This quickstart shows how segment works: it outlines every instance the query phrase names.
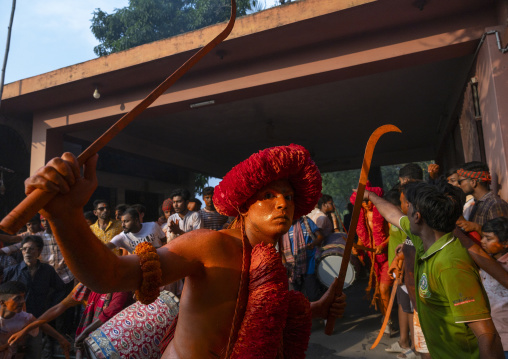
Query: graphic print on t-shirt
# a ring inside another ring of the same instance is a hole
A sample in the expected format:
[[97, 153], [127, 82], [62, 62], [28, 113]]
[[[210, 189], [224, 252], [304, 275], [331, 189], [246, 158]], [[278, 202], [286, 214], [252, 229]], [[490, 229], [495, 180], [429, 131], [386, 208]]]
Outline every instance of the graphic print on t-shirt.
[[423, 273], [420, 279], [419, 284], [419, 293], [420, 297], [425, 298], [430, 298], [431, 294], [429, 289], [428, 286], [428, 281], [427, 277], [425, 273]]

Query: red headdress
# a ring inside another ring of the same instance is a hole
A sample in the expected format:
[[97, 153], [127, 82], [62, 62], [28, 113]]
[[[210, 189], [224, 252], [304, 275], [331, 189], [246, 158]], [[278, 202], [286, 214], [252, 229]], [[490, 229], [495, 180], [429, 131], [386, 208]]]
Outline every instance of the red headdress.
[[468, 171], [461, 168], [457, 171], [457, 175], [464, 177], [479, 180], [477, 181], [484, 182], [490, 184], [491, 182], [491, 176], [489, 171]]
[[[387, 237], [386, 229], [385, 224], [385, 220], [378, 211], [374, 205], [373, 210], [373, 226], [374, 224], [373, 232], [374, 246], [379, 244], [385, 241]], [[357, 232], [359, 240], [362, 242], [361, 244], [367, 247], [372, 248], [372, 247], [366, 226], [364, 212], [363, 208], [361, 209], [357, 227]], [[384, 192], [382, 188], [378, 187], [371, 187], [369, 182], [367, 182], [366, 191], [373, 192], [380, 197], [382, 197]], [[377, 255], [376, 258], [383, 261], [388, 257], [385, 255]], [[356, 197], [356, 191], [351, 196], [350, 201], [354, 204]]]
[[310, 157], [309, 153], [304, 147], [294, 144], [268, 148], [252, 155], [229, 171], [215, 189], [213, 199], [216, 210], [223, 215], [232, 216], [237, 216], [242, 205], [259, 190], [274, 181], [281, 179], [288, 179], [292, 186], [295, 194], [295, 206], [294, 219], [298, 218], [310, 212], [315, 206], [321, 194], [322, 184], [321, 176], [317, 167]]
[[162, 210], [165, 211], [171, 211], [173, 208], [173, 202], [171, 198], [169, 198], [165, 200], [162, 205]]
[[[372, 242], [368, 232], [365, 214], [363, 207], [360, 213], [357, 228], [357, 233], [360, 243], [366, 247], [373, 248], [382, 243], [385, 242], [388, 236], [387, 230], [388, 228], [385, 220], [374, 205], [372, 209], [373, 215], [372, 220], [373, 224], [372, 235]], [[375, 286], [374, 294], [372, 300], [372, 304], [376, 305], [376, 300], [380, 297], [379, 286], [382, 267], [383, 262], [386, 262], [388, 258], [386, 252], [375, 256], [373, 252], [369, 252], [372, 263], [371, 270], [369, 277], [369, 283], [366, 289], [367, 294], [369, 294], [374, 284]], [[371, 187], [369, 182], [367, 182], [366, 189], [368, 191], [373, 192], [381, 198], [383, 194], [383, 190], [379, 187]], [[354, 204], [357, 194], [356, 192], [351, 195], [350, 201]], [[364, 257], [361, 254], [360, 257]]]

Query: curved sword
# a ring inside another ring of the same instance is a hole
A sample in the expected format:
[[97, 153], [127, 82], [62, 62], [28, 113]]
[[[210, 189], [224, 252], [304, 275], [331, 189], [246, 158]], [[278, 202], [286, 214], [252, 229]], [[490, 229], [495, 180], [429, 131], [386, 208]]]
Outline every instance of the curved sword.
[[[81, 166], [101, 149], [122, 130], [167, 90], [202, 58], [228, 36], [232, 30], [235, 22], [236, 14], [236, 0], [231, 0], [231, 15], [228, 23], [225, 29], [211, 41], [197, 52], [172, 74], [167, 78], [143, 100], [114, 124], [93, 143], [79, 155], [78, 160], [79, 165]], [[24, 225], [42, 208], [55, 196], [55, 194], [36, 189], [8, 214], [0, 223], [0, 229], [11, 234], [15, 234]]]
[[394, 302], [396, 296], [397, 288], [399, 285], [399, 283], [402, 279], [404, 264], [403, 260], [397, 263], [398, 267], [397, 277], [394, 282], [389, 302], [383, 322], [379, 333], [375, 341], [369, 350], [372, 350], [378, 345], [382, 338], [386, 327], [389, 321], [390, 317], [389, 313], [391, 313]]
[[[357, 190], [357, 194], [355, 202], [350, 225], [348, 233], [347, 242], [345, 247], [340, 270], [339, 275], [335, 280], [339, 282], [337, 289], [337, 295], [341, 295], [348, 266], [357, 226], [365, 189], [375, 146], [382, 135], [389, 132], [402, 132], [399, 128], [393, 125], [383, 125], [375, 130], [370, 137], [366, 147], [359, 181]], [[335, 318], [329, 315], [327, 319], [325, 330], [325, 334], [330, 335], [333, 333], [335, 322]]]

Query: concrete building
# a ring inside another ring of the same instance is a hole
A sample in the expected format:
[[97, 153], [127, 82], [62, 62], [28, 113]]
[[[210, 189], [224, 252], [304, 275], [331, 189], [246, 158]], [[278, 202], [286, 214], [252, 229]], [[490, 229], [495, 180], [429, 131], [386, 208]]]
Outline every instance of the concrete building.
[[[192, 186], [194, 171], [220, 177], [235, 164], [257, 150], [274, 145], [297, 143], [308, 147], [322, 172], [360, 168], [365, 144], [371, 132], [380, 125], [390, 123], [399, 127], [404, 134], [389, 134], [382, 138], [376, 149], [373, 162], [375, 166], [434, 159], [444, 167], [472, 160], [486, 160], [502, 197], [508, 199], [507, 155], [508, 143], [508, 53], [504, 50], [507, 42], [508, 0], [403, 1], [399, 0], [301, 0], [237, 19], [232, 34], [123, 131], [102, 151], [99, 172], [100, 192], [118, 202], [146, 199], [147, 204], [159, 201], [175, 186]], [[222, 30], [224, 23], [64, 68], [6, 85], [0, 110], [0, 136], [4, 142], [13, 130], [17, 135], [16, 151], [30, 156], [30, 165], [21, 163], [17, 172], [32, 173], [49, 159], [67, 150], [78, 154], [115, 121], [132, 108], [197, 50]], [[101, 93], [99, 100], [92, 97], [95, 88]], [[0, 163], [12, 153], [2, 153]]]

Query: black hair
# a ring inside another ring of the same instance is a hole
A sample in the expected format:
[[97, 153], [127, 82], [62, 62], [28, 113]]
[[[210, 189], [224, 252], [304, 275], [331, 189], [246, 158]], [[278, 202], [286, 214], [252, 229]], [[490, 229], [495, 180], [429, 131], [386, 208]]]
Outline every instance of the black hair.
[[406, 178], [416, 180], [423, 180], [423, 171], [421, 167], [418, 164], [414, 163], [410, 163], [402, 167], [399, 171], [399, 177], [402, 178]]
[[25, 243], [32, 242], [37, 246], [39, 250], [42, 250], [44, 246], [44, 244], [43, 240], [40, 236], [34, 235], [30, 235], [25, 237], [24, 237], [21, 242], [21, 246], [23, 246]]
[[423, 182], [423, 180], [410, 180], [404, 184], [400, 184], [398, 185], [399, 193], [403, 193], [407, 200], [407, 194], [406, 192], [409, 185], [411, 184]]
[[488, 221], [484, 224], [482, 228], [482, 232], [492, 232], [498, 237], [499, 243], [504, 244], [508, 243], [508, 218], [504, 217], [498, 217]]
[[347, 210], [350, 211], [348, 212], [352, 214], [354, 207], [354, 205], [352, 203], [348, 202], [347, 205]]
[[21, 282], [17, 281], [9, 281], [4, 283], [0, 284], [0, 296], [11, 295], [15, 295], [22, 294], [26, 293], [27, 289], [25, 285]]
[[130, 207], [131, 208], [137, 209], [136, 210], [140, 213], [144, 213], [142, 214], [146, 213], [146, 207], [142, 204], [135, 204]]
[[461, 166], [460, 168], [465, 170], [466, 171], [476, 171], [474, 172], [481, 171], [486, 171], [490, 172], [488, 165], [482, 162], [476, 161], [470, 161], [472, 162], [468, 162]]
[[318, 208], [320, 208], [325, 204], [331, 200], [333, 201], [333, 199], [330, 195], [324, 194], [323, 193], [321, 197], [318, 201]]
[[117, 206], [116, 204], [115, 211], [119, 211], [124, 212], [129, 206], [126, 204], [118, 204]]
[[132, 219], [137, 219], [138, 221], [140, 220], [140, 216], [138, 210], [133, 206], [128, 208], [127, 208], [122, 215], [122, 216], [126, 215], [130, 215]]
[[35, 216], [30, 219], [27, 223], [39, 223], [40, 225], [40, 216], [41, 215], [37, 214]]
[[[482, 162], [476, 161], [472, 161], [464, 164], [461, 168], [462, 169], [466, 171], [472, 171], [476, 172], [483, 171], [490, 172], [488, 165]], [[482, 186], [488, 189], [490, 189], [490, 187], [488, 183], [484, 182], [480, 179], [476, 179], [477, 182]]]
[[171, 193], [170, 198], [172, 199], [175, 197], [182, 197], [184, 201], [188, 201], [190, 198], [190, 192], [186, 189], [176, 189]]
[[84, 212], [84, 215], [85, 219], [86, 219], [92, 222], [92, 224], [93, 222], [94, 224], [97, 219], [97, 218], [92, 211], [86, 211], [88, 212]]
[[391, 189], [385, 194], [383, 198], [390, 203], [398, 207], [402, 206], [401, 205], [400, 196], [400, 191], [398, 187], [398, 186]]
[[194, 202], [200, 207], [202, 206], [202, 202], [198, 199], [196, 198], [192, 198], [188, 201], [190, 202]]
[[99, 204], [103, 203], [107, 204], [107, 205], [109, 209], [109, 205], [108, 201], [107, 201], [103, 199], [98, 199], [93, 202], [93, 206], [94, 210], [98, 210], [97, 209], [99, 205]]
[[457, 172], [460, 167], [456, 166], [450, 168], [444, 173], [444, 177], [447, 178], [456, 173], [457, 173]]
[[205, 187], [203, 190], [202, 195], [203, 197], [207, 195], [212, 195], [213, 197], [214, 191], [214, 187]]
[[413, 212], [408, 215], [413, 215], [415, 211], [419, 213], [428, 226], [434, 230], [447, 233], [452, 231], [455, 227], [455, 223], [462, 214], [465, 196], [462, 190], [441, 180], [437, 185], [433, 185], [423, 182], [409, 183], [405, 190], [405, 195], [408, 201], [413, 207]]

